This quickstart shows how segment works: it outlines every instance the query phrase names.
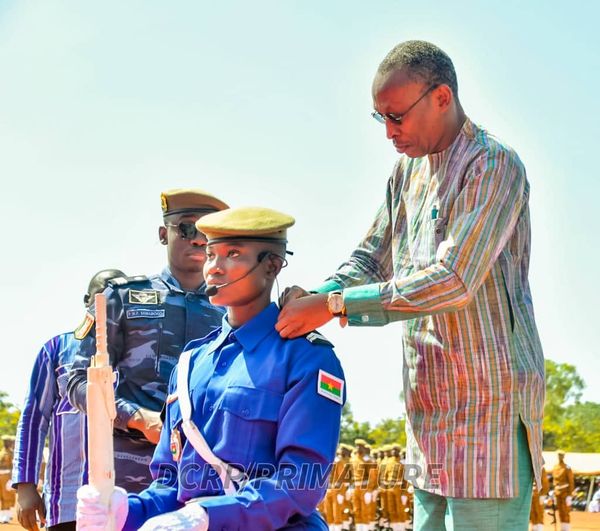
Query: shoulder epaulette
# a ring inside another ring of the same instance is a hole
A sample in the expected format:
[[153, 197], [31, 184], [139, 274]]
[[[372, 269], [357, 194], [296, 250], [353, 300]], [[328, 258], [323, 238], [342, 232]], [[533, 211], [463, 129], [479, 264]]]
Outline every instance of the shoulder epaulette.
[[313, 331], [304, 336], [310, 343], [317, 345], [324, 345], [329, 346], [333, 348], [335, 346], [331, 342], [326, 339], [322, 334], [316, 331]]
[[119, 288], [132, 283], [144, 282], [148, 281], [148, 277], [144, 275], [139, 275], [135, 276], [129, 277], [122, 276], [113, 278], [108, 281], [107, 284], [112, 287], [117, 287]]

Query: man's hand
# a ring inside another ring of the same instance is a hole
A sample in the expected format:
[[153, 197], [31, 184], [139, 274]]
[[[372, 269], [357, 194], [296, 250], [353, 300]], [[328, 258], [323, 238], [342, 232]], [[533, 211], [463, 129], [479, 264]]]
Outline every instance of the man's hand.
[[275, 328], [283, 338], [294, 338], [302, 336], [322, 326], [328, 322], [333, 318], [327, 307], [328, 294], [315, 294], [313, 295], [307, 295], [288, 302], [281, 311]]
[[197, 503], [190, 503], [181, 509], [151, 518], [140, 528], [140, 531], [207, 531], [209, 521], [207, 513], [201, 505]]
[[76, 524], [78, 531], [104, 531], [106, 528], [110, 519], [114, 519], [114, 531], [121, 531], [125, 523], [128, 512], [128, 502], [126, 490], [116, 486], [110, 500], [110, 508], [107, 508], [100, 500], [100, 495], [98, 491], [90, 485], [84, 485], [78, 489], [77, 494]]
[[31, 483], [19, 483], [17, 486], [17, 519], [22, 527], [30, 531], [39, 531], [37, 523], [38, 516], [42, 526], [46, 526], [45, 511], [45, 507], [42, 498], [38, 492], [35, 484]]
[[162, 427], [162, 422], [159, 412], [155, 412], [144, 408], [139, 408], [134, 414], [128, 422], [126, 427], [135, 429], [143, 433], [146, 438], [153, 444], [158, 444]]
[[296, 299], [310, 295], [310, 293], [302, 288], [295, 285], [290, 287], [285, 288], [282, 294], [279, 299], [279, 307], [282, 308], [289, 302]]

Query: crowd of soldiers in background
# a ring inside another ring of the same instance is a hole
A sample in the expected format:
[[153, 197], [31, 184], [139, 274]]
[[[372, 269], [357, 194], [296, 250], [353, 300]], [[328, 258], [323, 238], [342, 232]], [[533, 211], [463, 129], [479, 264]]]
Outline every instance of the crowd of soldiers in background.
[[[362, 439], [356, 439], [353, 446], [343, 443], [339, 445], [336, 458], [331, 471], [327, 493], [318, 508], [326, 520], [331, 531], [403, 531], [412, 529], [413, 485], [404, 478], [405, 452], [398, 443], [374, 448]], [[577, 493], [573, 472], [564, 460], [564, 452], [558, 450], [559, 460], [549, 475], [543, 468], [541, 488], [534, 484], [530, 517], [532, 531], [543, 531], [544, 513], [550, 514], [550, 524], [560, 523], [561, 530], [569, 530], [571, 508], [576, 506], [573, 496]]]
[[340, 444], [331, 472], [327, 493], [318, 508], [323, 515], [332, 531], [350, 530], [360, 531], [383, 530], [402, 531], [412, 528], [412, 501], [413, 486], [404, 479], [404, 462], [405, 454], [399, 444], [385, 445], [379, 448], [372, 448], [364, 439], [356, 439], [353, 447], [346, 444]]

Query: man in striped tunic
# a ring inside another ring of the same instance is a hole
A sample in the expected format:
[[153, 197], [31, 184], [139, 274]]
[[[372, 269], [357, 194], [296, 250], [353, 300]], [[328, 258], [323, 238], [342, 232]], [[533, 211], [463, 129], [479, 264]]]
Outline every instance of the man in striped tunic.
[[[66, 394], [66, 386], [69, 370], [80, 344], [77, 332], [85, 325], [85, 321], [77, 330], [56, 336], [45, 343], [35, 360], [24, 405], [17, 428], [16, 446], [12, 474], [12, 483], [17, 492], [17, 514], [19, 522], [26, 530], [38, 531], [37, 519], [51, 530], [75, 530], [76, 493], [86, 476], [85, 417], [69, 404]], [[87, 308], [94, 301], [94, 294], [103, 292], [109, 280], [125, 275], [120, 270], [111, 269], [98, 272], [91, 280], [84, 301]], [[49, 459], [45, 475], [43, 490], [44, 501], [37, 490], [43, 450], [47, 435], [49, 435]]]
[[533, 473], [540, 481], [544, 384], [544, 360], [535, 322], [528, 278], [530, 250], [529, 186], [522, 162], [513, 149], [471, 121], [459, 102], [457, 77], [451, 59], [435, 45], [421, 41], [407, 41], [393, 48], [378, 67], [373, 84], [374, 118], [381, 122], [400, 157], [387, 184], [386, 197], [367, 233], [348, 260], [312, 295], [298, 287], [287, 288], [282, 298], [283, 307], [277, 327], [282, 337], [296, 337], [337, 317], [353, 326], [379, 326], [401, 320], [404, 356], [403, 381], [407, 414], [407, 456], [405, 474], [415, 487], [415, 529], [527, 529]]

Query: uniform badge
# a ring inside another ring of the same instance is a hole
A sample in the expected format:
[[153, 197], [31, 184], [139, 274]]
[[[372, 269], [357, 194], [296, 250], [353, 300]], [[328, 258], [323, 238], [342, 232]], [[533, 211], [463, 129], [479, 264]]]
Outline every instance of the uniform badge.
[[135, 304], [156, 305], [159, 303], [158, 298], [158, 291], [152, 290], [129, 290], [129, 303]]
[[85, 317], [81, 324], [77, 328], [74, 332], [74, 336], [77, 340], [81, 340], [85, 338], [90, 331], [95, 321], [94, 316], [87, 311]]
[[161, 194], [161, 208], [163, 212], [163, 213], [167, 211], [168, 207], [166, 195], [164, 194], [165, 193]]
[[319, 370], [317, 386], [317, 393], [343, 406], [343, 396], [344, 380], [341, 379], [323, 370]]
[[170, 441], [170, 450], [174, 461], [177, 462], [181, 459], [181, 436], [178, 429], [174, 428], [171, 432]]

